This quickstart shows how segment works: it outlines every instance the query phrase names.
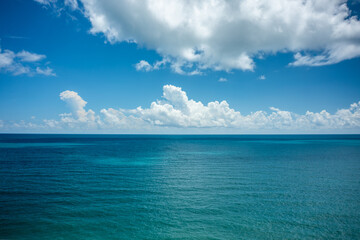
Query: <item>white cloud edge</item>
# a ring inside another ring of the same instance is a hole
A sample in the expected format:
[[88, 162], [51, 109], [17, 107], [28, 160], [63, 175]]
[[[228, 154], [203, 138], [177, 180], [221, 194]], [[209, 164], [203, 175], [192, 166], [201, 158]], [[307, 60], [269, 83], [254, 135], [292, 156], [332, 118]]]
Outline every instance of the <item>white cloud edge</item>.
[[146, 108], [138, 107], [134, 109], [121, 109], [107, 108], [101, 109], [99, 114], [90, 109], [85, 109], [87, 102], [81, 98], [79, 94], [73, 91], [66, 90], [60, 94], [60, 99], [70, 106], [71, 112], [60, 114], [58, 119], [47, 119], [40, 121], [26, 121], [14, 122], [0, 121], [0, 127], [1, 131], [35, 130], [42, 131], [74, 132], [78, 131], [111, 132], [171, 132], [187, 132], [192, 129], [196, 132], [240, 132], [273, 132], [297, 132], [301, 133], [323, 131], [349, 131], [349, 129], [356, 129], [360, 132], [360, 102], [351, 104], [349, 108], [341, 109], [332, 114], [324, 110], [317, 112], [308, 111], [304, 114], [298, 114], [273, 107], [269, 108], [270, 112], [260, 110], [243, 116], [239, 111], [232, 109], [226, 101], [213, 101], [206, 104], [188, 98], [187, 94], [179, 87], [166, 84], [163, 88], [163, 95], [161, 99], [153, 102]]

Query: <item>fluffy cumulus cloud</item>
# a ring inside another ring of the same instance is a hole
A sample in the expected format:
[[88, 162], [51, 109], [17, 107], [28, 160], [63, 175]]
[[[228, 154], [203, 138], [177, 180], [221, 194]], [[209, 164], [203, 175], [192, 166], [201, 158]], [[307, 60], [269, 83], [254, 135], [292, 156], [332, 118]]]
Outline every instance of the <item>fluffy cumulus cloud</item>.
[[[68, 90], [61, 93], [59, 98], [69, 105], [71, 112], [60, 114], [60, 118], [56, 120], [44, 120], [42, 124], [37, 124], [30, 122], [22, 122], [13, 124], [12, 127], [37, 129], [90, 130], [98, 130], [102, 131], [107, 130], [113, 131], [126, 129], [131, 130], [180, 129], [233, 129], [239, 131], [258, 131], [256, 132], [268, 131], [277, 132], [278, 130], [285, 131], [292, 131], [311, 132], [317, 130], [329, 130], [360, 129], [360, 102], [351, 104], [348, 108], [339, 110], [332, 114], [324, 110], [317, 112], [312, 112], [308, 111], [303, 114], [298, 114], [273, 107], [269, 107], [269, 111], [258, 111], [245, 115], [229, 106], [225, 100], [221, 101], [213, 101], [206, 104], [189, 98], [186, 92], [179, 87], [171, 85], [165, 85], [163, 88], [163, 94], [161, 99], [153, 102], [146, 109], [140, 106], [134, 109], [116, 109], [110, 108], [101, 110], [97, 113], [90, 109], [86, 110], [86, 101], [80, 97], [78, 93]], [[9, 127], [6, 123], [0, 121], [2, 129]]]
[[19, 75], [26, 74], [30, 76], [36, 75], [36, 74], [48, 76], [56, 76], [52, 69], [47, 66], [46, 67], [40, 62], [46, 58], [46, 56], [41, 54], [32, 53], [24, 50], [16, 53], [10, 50], [2, 50], [0, 47], [0, 72], [10, 73], [14, 75]]
[[[92, 25], [90, 32], [94, 34], [101, 33], [105, 35], [108, 41], [112, 43], [125, 41], [134, 42], [149, 49], [154, 49], [163, 57], [175, 72], [182, 74], [189, 72], [196, 74], [206, 69], [230, 71], [234, 69], [254, 71], [256, 58], [262, 58], [268, 54], [289, 52], [294, 54], [294, 61], [289, 64], [293, 66], [318, 66], [332, 64], [360, 56], [360, 23], [357, 16], [352, 16], [345, 0], [197, 0], [193, 1], [185, 0], [172, 1], [166, 0], [146, 0], [142, 1], [124, 0], [66, 0], [65, 4], [70, 6], [74, 9], [79, 9], [81, 1], [81, 12], [88, 18]], [[154, 67], [151, 63], [147, 65], [139, 65], [140, 69], [148, 71]], [[46, 4], [55, 1], [35, 0]]]
[[71, 127], [81, 127], [92, 128], [96, 127], [98, 123], [100, 123], [99, 117], [95, 115], [95, 112], [90, 109], [91, 110], [85, 110], [85, 105], [86, 107], [87, 102], [80, 97], [77, 92], [67, 90], [61, 93], [60, 94], [60, 99], [67, 103], [70, 107], [71, 109], [71, 113], [68, 113], [60, 114], [61, 120], [61, 122]]
[[214, 127], [227, 128], [254, 129], [314, 129], [321, 128], [325, 129], [344, 128], [360, 128], [360, 102], [352, 104], [350, 108], [338, 110], [335, 114], [331, 114], [324, 110], [319, 113], [307, 112], [303, 115], [296, 114], [288, 111], [284, 111], [270, 106], [270, 112], [262, 111], [257, 111], [247, 115], [243, 115], [238, 111], [230, 107], [226, 101], [215, 101], [204, 104], [202, 102], [189, 99], [186, 93], [181, 88], [167, 84], [163, 88], [163, 94], [162, 99], [151, 103], [150, 108], [144, 108], [140, 107], [130, 110], [125, 110], [121, 109], [117, 110], [112, 109], [102, 110], [102, 113], [107, 115], [107, 122], [116, 125], [121, 121], [126, 124], [128, 118], [135, 119], [142, 124], [146, 123], [155, 126], [160, 126], [184, 128], [210, 128]]

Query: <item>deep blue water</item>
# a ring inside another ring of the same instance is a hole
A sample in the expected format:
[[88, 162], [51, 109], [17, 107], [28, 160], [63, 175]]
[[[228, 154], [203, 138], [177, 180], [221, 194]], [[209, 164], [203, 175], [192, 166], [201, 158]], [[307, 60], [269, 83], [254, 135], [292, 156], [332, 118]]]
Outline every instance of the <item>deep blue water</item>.
[[360, 239], [360, 135], [254, 135], [232, 136], [110, 135], [0, 135], [0, 239], [196, 239]]

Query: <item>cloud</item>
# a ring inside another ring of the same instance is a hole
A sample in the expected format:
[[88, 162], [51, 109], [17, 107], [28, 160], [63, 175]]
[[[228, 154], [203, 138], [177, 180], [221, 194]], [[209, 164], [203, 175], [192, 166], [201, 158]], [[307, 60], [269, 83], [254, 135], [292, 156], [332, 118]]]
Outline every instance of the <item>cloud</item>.
[[[87, 102], [82, 99], [76, 92], [67, 90], [60, 93], [60, 99], [67, 103], [70, 107], [72, 111], [73, 112], [69, 113], [60, 114], [61, 120], [61, 122], [71, 127], [78, 127], [80, 124], [80, 127], [95, 127], [99, 123], [99, 119], [91, 109], [86, 111], [85, 108]], [[52, 122], [53, 125], [56, 122]]]
[[36, 68], [36, 73], [39, 74], [47, 76], [56, 76], [56, 75], [51, 68], [47, 67], [43, 69], [42, 69], [39, 67]]
[[161, 126], [185, 128], [191, 127], [196, 128], [207, 128], [218, 127], [229, 128], [252, 129], [318, 129], [355, 128], [360, 128], [360, 102], [352, 104], [349, 109], [343, 109], [339, 110], [334, 114], [329, 113], [324, 110], [319, 113], [307, 112], [303, 115], [296, 114], [288, 111], [284, 111], [273, 107], [270, 108], [271, 112], [261, 111], [257, 111], [247, 115], [243, 115], [238, 111], [232, 109], [226, 101], [215, 101], [204, 104], [202, 102], [189, 99], [186, 93], [181, 88], [166, 84], [163, 88], [163, 96], [162, 100], [151, 103], [150, 107], [144, 109], [140, 107], [130, 110], [112, 110], [114, 113], [123, 114], [123, 118], [131, 117], [151, 124], [155, 126]]
[[46, 57], [47, 56], [43, 55], [27, 52], [29, 51], [22, 51], [17, 53], [16, 56], [21, 60], [19, 61], [26, 62], [36, 62], [45, 59]]
[[265, 80], [266, 79], [265, 75], [260, 75], [259, 78], [261, 80]]
[[77, 18], [71, 13], [74, 11], [78, 10], [82, 13], [82, 10], [79, 5], [81, 3], [77, 0], [33, 0], [36, 2], [42, 5], [43, 8], [48, 9], [54, 10], [54, 14], [57, 16], [60, 16], [65, 13], [65, 16], [72, 20], [76, 20]]
[[140, 61], [140, 62], [135, 65], [137, 71], [147, 71], [145, 72], [151, 71], [153, 70], [153, 66], [150, 65], [147, 61], [143, 60]]
[[53, 2], [57, 0], [55, 0], [34, 0], [34, 1], [44, 5], [49, 5]]
[[[135, 65], [136, 70], [139, 71], [143, 71], [148, 72], [161, 69], [162, 68], [169, 65], [173, 72], [177, 73], [178, 74], [191, 76], [196, 75], [200, 75], [203, 73], [197, 69], [191, 69], [193, 68], [193, 64], [189, 64], [189, 63], [185, 64], [184, 62], [175, 61], [175, 62], [171, 61], [170, 58], [163, 58], [163, 59], [152, 64], [151, 64], [145, 60], [141, 60], [136, 64]], [[186, 70], [183, 69], [186, 68]]]
[[64, 2], [65, 6], [69, 6], [72, 10], [74, 10], [78, 9], [78, 4], [77, 0], [64, 0]]
[[29, 52], [24, 50], [17, 53], [10, 50], [2, 50], [0, 47], [0, 72], [6, 72], [10, 73], [14, 75], [19, 75], [26, 74], [30, 76], [36, 75], [55, 76], [52, 69], [48, 67], [44, 68], [36, 67], [35, 66], [40, 64], [40, 61], [47, 57], [44, 55]]
[[[231, 71], [235, 69], [252, 72], [255, 68], [255, 60], [270, 55], [287, 52], [294, 53], [294, 62], [290, 63], [291, 66], [317, 66], [333, 64], [360, 56], [360, 23], [357, 16], [352, 16], [345, 0], [255, 0], [201, 0], [195, 1], [181, 0], [177, 1], [159, 0], [129, 1], [105, 0], [80, 0], [82, 7], [81, 11], [89, 20], [92, 26], [90, 30], [92, 34], [103, 33], [109, 42], [134, 42], [149, 49], [155, 50], [170, 62], [171, 69], [180, 74], [197, 74], [207, 69]], [[76, 0], [66, 0], [67, 5], [79, 7]], [[45, 4], [52, 1], [36, 0]]]
[[229, 81], [225, 78], [222, 77], [217, 81], [222, 82], [226, 82]]
[[[261, 132], [265, 131], [270, 132], [284, 131], [311, 132], [321, 130], [338, 130], [355, 129], [360, 130], [360, 101], [352, 104], [348, 108], [340, 109], [333, 114], [323, 110], [319, 112], [306, 111], [305, 114], [299, 114], [273, 107], [268, 108], [270, 111], [259, 110], [246, 115], [237, 110], [231, 108], [227, 101], [212, 101], [204, 104], [200, 101], [196, 101], [188, 97], [187, 93], [180, 88], [172, 85], [165, 85], [163, 88], [163, 94], [161, 99], [153, 102], [146, 109], [140, 106], [134, 109], [123, 109], [105, 108], [100, 110], [98, 115], [92, 109], [86, 110], [87, 102], [77, 93], [73, 91], [64, 91], [60, 94], [60, 98], [70, 106], [71, 112], [60, 114], [60, 119], [44, 119], [42, 124], [36, 124], [32, 122], [26, 122], [22, 121], [11, 125], [14, 128], [39, 129], [86, 130], [90, 129], [94, 130], [103, 131], [107, 130], [111, 132], [122, 129], [146, 131], [165, 129], [231, 129], [238, 131], [254, 131]], [[11, 127], [6, 123], [1, 121], [2, 129]]]

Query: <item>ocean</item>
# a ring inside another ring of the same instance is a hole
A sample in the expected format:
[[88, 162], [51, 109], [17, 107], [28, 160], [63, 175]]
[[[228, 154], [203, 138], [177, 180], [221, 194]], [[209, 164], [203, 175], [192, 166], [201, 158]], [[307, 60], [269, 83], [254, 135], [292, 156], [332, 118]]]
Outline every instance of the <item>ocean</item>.
[[88, 240], [105, 239], [360, 239], [360, 135], [72, 135], [0, 134], [0, 239], [37, 239], [84, 239]]

